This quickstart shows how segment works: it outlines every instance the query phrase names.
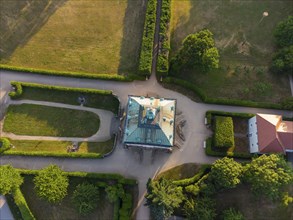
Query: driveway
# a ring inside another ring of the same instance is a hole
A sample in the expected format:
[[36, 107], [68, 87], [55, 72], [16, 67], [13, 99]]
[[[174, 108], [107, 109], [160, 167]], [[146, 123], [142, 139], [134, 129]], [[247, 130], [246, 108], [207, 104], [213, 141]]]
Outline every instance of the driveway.
[[[204, 124], [205, 111], [210, 110], [214, 110], [236, 112], [261, 113], [281, 114], [292, 118], [292, 112], [288, 111], [231, 106], [213, 105], [195, 102], [181, 94], [164, 88], [157, 83], [154, 73], [148, 81], [120, 82], [85, 79], [40, 75], [0, 70], [0, 94], [6, 94], [10, 89], [10, 80], [48, 84], [63, 86], [111, 90], [118, 95], [121, 101], [122, 107], [126, 105], [129, 94], [142, 95], [157, 95], [161, 97], [177, 99], [177, 107], [178, 111], [182, 111], [182, 115], [187, 122], [185, 128], [185, 134], [186, 140], [180, 150], [175, 148], [172, 154], [161, 153], [157, 153], [152, 163], [150, 158], [147, 157], [148, 153], [146, 151], [143, 161], [139, 161], [139, 155], [133, 151], [123, 149], [121, 144], [117, 146], [115, 152], [108, 158], [98, 160], [88, 159], [53, 158], [1, 156], [1, 164], [11, 164], [15, 167], [29, 169], [40, 169], [52, 163], [56, 164], [68, 171], [103, 172], [119, 173], [125, 176], [137, 179], [139, 183], [139, 203], [137, 209], [137, 219], [142, 220], [149, 219], [149, 211], [147, 207], [143, 205], [145, 201], [144, 196], [148, 178], [152, 178], [157, 173], [163, 171], [177, 165], [194, 162], [199, 163], [210, 163], [214, 162], [216, 158], [206, 156], [203, 147], [203, 142], [210, 133]], [[0, 101], [2, 111], [5, 106], [6, 95], [3, 95]]]

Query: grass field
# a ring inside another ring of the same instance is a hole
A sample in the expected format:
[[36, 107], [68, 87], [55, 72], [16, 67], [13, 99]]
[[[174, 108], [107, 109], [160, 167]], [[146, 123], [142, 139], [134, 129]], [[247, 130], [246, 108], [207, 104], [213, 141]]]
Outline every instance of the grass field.
[[173, 180], [178, 180], [182, 179], [189, 178], [193, 177], [199, 171], [201, 167], [199, 164], [191, 163], [188, 163], [184, 164], [174, 167], [159, 174], [156, 178], [157, 179], [163, 178]]
[[7, 132], [11, 132], [15, 134], [21, 135], [40, 136], [47, 136], [70, 137], [87, 137], [91, 136], [97, 132], [99, 128], [100, 121], [99, 116], [91, 112], [60, 108], [36, 105], [26, 104], [20, 105], [13, 105], [9, 106], [4, 122], [3, 131]]
[[30, 208], [36, 219], [43, 220], [51, 219], [52, 220], [67, 219], [78, 220], [89, 219], [87, 220], [100, 219], [102, 220], [107, 219], [113, 219], [114, 211], [114, 205], [108, 202], [106, 198], [106, 193], [102, 190], [100, 190], [100, 198], [99, 203], [97, 207], [94, 212], [89, 215], [85, 217], [79, 215], [76, 209], [72, 204], [71, 199], [74, 190], [77, 185], [83, 182], [90, 182], [94, 184], [98, 181], [95, 179], [89, 179], [77, 178], [69, 177], [69, 183], [68, 194], [60, 204], [51, 204], [44, 200], [39, 198], [36, 194], [34, 188], [33, 180], [33, 176], [25, 176], [24, 183], [21, 187], [21, 189], [28, 204]]
[[[72, 142], [64, 141], [56, 141], [28, 140], [10, 140], [11, 144], [13, 144], [15, 148], [12, 148], [8, 151], [27, 152], [46, 152], [63, 153], [67, 153], [67, 146], [72, 145]], [[85, 142], [79, 143], [79, 148], [78, 153], [97, 153], [103, 155], [111, 151], [113, 147], [114, 143], [114, 139], [110, 139], [110, 140], [103, 142]]]
[[[287, 77], [276, 76], [269, 73], [268, 69], [275, 47], [273, 35], [273, 30], [278, 22], [293, 14], [293, 2], [282, 0], [253, 1], [199, 0], [174, 0], [172, 4], [171, 33], [171, 56], [173, 56], [180, 47], [182, 41], [188, 34], [196, 32], [204, 28], [210, 29], [214, 34], [215, 41], [220, 53], [220, 69], [205, 74], [191, 71], [180, 74], [178, 77], [189, 80], [205, 91], [209, 97], [218, 97], [233, 98], [260, 101], [278, 102], [281, 99], [290, 95], [290, 89]], [[264, 11], [269, 12], [269, 16], [261, 18]]]
[[103, 73], [110, 74], [127, 74], [136, 72], [142, 36], [145, 13], [145, 6], [142, 1], [122, 0], [104, 1], [106, 0], [85, 0], [81, 1], [71, 0], [44, 0], [40, 1], [34, 0], [1, 0], [1, 4], [6, 6], [1, 8], [1, 36], [0, 53], [1, 63], [6, 64], [24, 67], [59, 70], [89, 72], [95, 74]]

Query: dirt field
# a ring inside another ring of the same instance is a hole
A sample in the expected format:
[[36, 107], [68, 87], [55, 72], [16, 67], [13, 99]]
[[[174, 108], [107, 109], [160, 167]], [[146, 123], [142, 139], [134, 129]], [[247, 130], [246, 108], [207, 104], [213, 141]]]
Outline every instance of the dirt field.
[[[196, 32], [204, 28], [211, 30], [214, 34], [215, 41], [220, 53], [220, 69], [206, 74], [192, 72], [182, 73], [179, 77], [191, 80], [200, 87], [206, 91], [209, 96], [231, 98], [246, 99], [258, 101], [268, 101], [277, 102], [282, 98], [290, 95], [289, 85], [287, 77], [274, 76], [268, 73], [268, 69], [275, 47], [273, 35], [273, 31], [277, 23], [293, 14], [293, 2], [285, 0], [268, 0], [264, 1], [250, 0], [179, 0], [174, 0], [172, 4], [171, 33], [171, 55], [173, 56], [180, 47], [182, 41], [188, 34]], [[268, 17], [263, 16], [263, 12], [268, 12]]]
[[109, 1], [99, 0], [84, 0], [80, 1], [74, 0], [1, 0], [1, 20], [0, 24], [1, 36], [0, 53], [1, 63], [26, 67], [73, 71], [80, 71], [93, 73], [124, 74], [132, 73], [136, 71], [142, 35], [145, 12], [145, 6], [144, 1], [122, 0]]

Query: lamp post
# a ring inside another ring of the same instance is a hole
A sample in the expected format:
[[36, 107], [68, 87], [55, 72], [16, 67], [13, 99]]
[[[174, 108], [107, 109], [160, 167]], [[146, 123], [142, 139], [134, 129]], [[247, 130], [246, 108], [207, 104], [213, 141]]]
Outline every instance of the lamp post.
[[269, 15], [269, 13], [265, 11], [264, 13], [263, 11], [262, 17], [259, 22], [259, 25], [261, 23], [263, 19]]

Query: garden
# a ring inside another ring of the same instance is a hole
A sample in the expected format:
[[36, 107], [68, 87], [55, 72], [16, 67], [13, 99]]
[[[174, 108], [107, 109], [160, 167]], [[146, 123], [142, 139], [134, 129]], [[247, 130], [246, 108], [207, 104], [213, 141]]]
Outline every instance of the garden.
[[9, 165], [4, 165], [0, 167], [1, 171], [1, 178], [0, 189], [1, 194], [6, 196], [15, 219], [23, 219], [27, 220], [36, 219], [102, 219], [128, 219], [132, 218], [133, 209], [137, 201], [137, 195], [138, 191], [136, 181], [132, 179], [127, 179], [117, 174], [106, 174], [73, 172], [63, 172], [57, 165], [51, 165], [39, 171], [27, 170], [18, 170]]

